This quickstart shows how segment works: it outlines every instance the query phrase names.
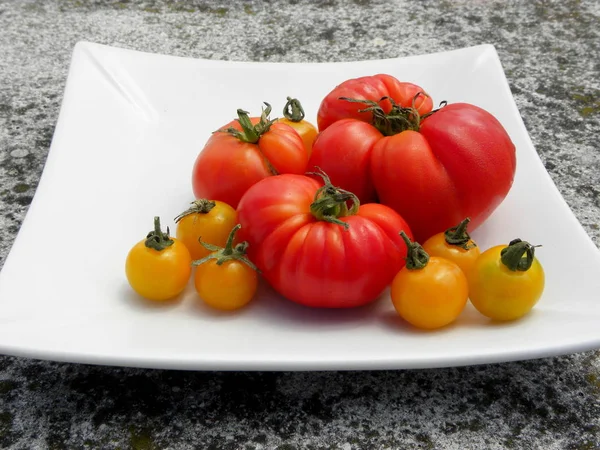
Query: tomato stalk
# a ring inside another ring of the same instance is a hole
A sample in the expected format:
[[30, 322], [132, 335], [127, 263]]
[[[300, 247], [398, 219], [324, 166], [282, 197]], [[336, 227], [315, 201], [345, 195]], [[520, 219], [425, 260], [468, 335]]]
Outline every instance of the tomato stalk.
[[161, 231], [160, 219], [157, 215], [154, 219], [154, 229], [147, 234], [145, 242], [145, 246], [154, 250], [161, 251], [170, 246], [175, 242], [170, 238], [169, 234], [170, 232], [168, 226], [166, 234]]
[[[421, 96], [429, 96], [423, 92], [418, 92], [413, 98], [411, 107], [404, 107], [397, 104], [391, 97], [382, 97], [379, 101], [341, 97], [338, 99], [356, 103], [361, 103], [369, 106], [363, 109], [358, 110], [359, 113], [370, 112], [372, 116], [371, 124], [381, 132], [385, 136], [392, 136], [408, 130], [419, 131], [421, 122], [428, 117], [446, 105], [445, 101], [441, 102], [439, 108], [421, 116], [415, 105], [417, 99]], [[384, 101], [388, 100], [392, 106], [390, 112], [386, 113], [380, 105]]]
[[249, 244], [245, 241], [234, 246], [233, 243], [237, 231], [242, 227], [238, 223], [231, 231], [228, 237], [225, 247], [220, 247], [204, 242], [200, 238], [199, 243], [212, 253], [207, 256], [198, 260], [192, 261], [192, 266], [198, 266], [212, 259], [215, 259], [217, 265], [221, 265], [225, 262], [231, 260], [238, 260], [244, 263], [256, 271], [260, 272], [258, 268], [247, 258], [246, 254]]
[[216, 205], [214, 201], [206, 199], [197, 199], [189, 204], [192, 204], [189, 208], [177, 216], [176, 216], [174, 220], [176, 223], [185, 217], [189, 215], [196, 214], [206, 214], [210, 212]]
[[[333, 186], [330, 179], [320, 168], [318, 172], [309, 172], [309, 174], [321, 176], [325, 185], [318, 189], [315, 194], [313, 202], [310, 207], [311, 212], [316, 219], [321, 221], [325, 221], [343, 226], [345, 229], [349, 229], [349, 224], [339, 219], [340, 217], [344, 217], [356, 214], [360, 206], [360, 202], [357, 196], [350, 192], [337, 187]], [[348, 202], [353, 203], [349, 209]]]
[[287, 102], [284, 107], [283, 112], [285, 118], [293, 122], [301, 122], [305, 117], [305, 113], [303, 108], [299, 100], [291, 97], [287, 97]]
[[257, 143], [262, 135], [269, 131], [270, 127], [277, 119], [271, 120], [268, 117], [272, 109], [271, 105], [265, 101], [266, 108], [262, 110], [259, 122], [255, 126], [252, 122], [249, 116], [249, 112], [239, 109], [237, 110], [238, 120], [237, 120], [243, 130], [241, 131], [233, 127], [217, 130], [220, 132], [225, 132], [230, 134], [244, 142], [255, 144]]
[[515, 239], [510, 242], [508, 246], [502, 249], [501, 254], [501, 261], [506, 267], [512, 271], [527, 271], [533, 264], [535, 253], [535, 248], [540, 246], [534, 246], [527, 242], [520, 239]]
[[417, 270], [425, 268], [429, 262], [430, 256], [423, 248], [419, 243], [411, 241], [403, 230], [399, 233], [404, 241], [407, 247], [406, 268], [410, 270]]
[[450, 245], [458, 246], [465, 250], [469, 250], [478, 246], [471, 240], [471, 237], [467, 231], [467, 227], [470, 221], [470, 217], [467, 217], [456, 226], [448, 229], [444, 232], [445, 241]]

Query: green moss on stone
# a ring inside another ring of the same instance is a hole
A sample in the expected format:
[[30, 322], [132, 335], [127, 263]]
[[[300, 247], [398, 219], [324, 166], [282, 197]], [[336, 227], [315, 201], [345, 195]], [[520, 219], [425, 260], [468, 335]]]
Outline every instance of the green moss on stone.
[[23, 193], [29, 190], [30, 188], [30, 186], [28, 184], [24, 183], [19, 183], [13, 187], [13, 191], [16, 193]]
[[152, 438], [150, 431], [143, 428], [139, 429], [130, 426], [130, 435], [129, 442], [131, 450], [158, 450], [159, 447], [157, 446]]
[[585, 378], [591, 386], [594, 392], [600, 394], [600, 377], [597, 375], [593, 373], [588, 373]]
[[578, 110], [582, 117], [586, 117], [600, 112], [600, 92], [596, 92], [592, 94], [585, 93], [587, 94], [576, 93], [571, 96], [578, 103], [582, 105]]
[[419, 433], [415, 435], [416, 440], [421, 444], [420, 447], [429, 450], [433, 449], [435, 446], [434, 442], [431, 439], [427, 434], [421, 433]]

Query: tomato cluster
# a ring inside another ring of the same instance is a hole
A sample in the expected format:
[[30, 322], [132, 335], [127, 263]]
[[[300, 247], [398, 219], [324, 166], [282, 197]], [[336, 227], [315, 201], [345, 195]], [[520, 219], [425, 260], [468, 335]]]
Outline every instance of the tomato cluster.
[[157, 217], [154, 230], [129, 252], [125, 274], [134, 290], [148, 299], [161, 300], [177, 297], [186, 287], [194, 266], [194, 285], [200, 297], [211, 306], [226, 310], [241, 308], [255, 296], [259, 274], [283, 297], [305, 306], [324, 308], [352, 308], [374, 302], [389, 286], [393, 305], [402, 318], [420, 328], [438, 328], [455, 321], [469, 300], [483, 314], [493, 319], [510, 320], [526, 314], [540, 298], [544, 283], [543, 270], [534, 255], [534, 246], [519, 240], [481, 252], [466, 230], [468, 223], [473, 230], [487, 219], [508, 193], [512, 185], [516, 166], [515, 148], [507, 132], [492, 114], [474, 105], [459, 102], [434, 109], [431, 97], [419, 86], [382, 74], [347, 80], [334, 88], [321, 102], [317, 115], [317, 128], [305, 119], [305, 112], [298, 100], [288, 96], [281, 119], [270, 118], [272, 108], [266, 101], [259, 117], [238, 108], [236, 118], [213, 133], [199, 154], [192, 169], [192, 189], [196, 199], [190, 208], [175, 218], [177, 226], [176, 238], [162, 232]]
[[495, 246], [482, 253], [467, 231], [469, 217], [459, 224], [429, 238], [422, 246], [401, 233], [408, 247], [407, 265], [395, 276], [391, 286], [391, 297], [393, 305], [400, 316], [415, 327], [426, 329], [436, 329], [454, 322], [463, 310], [469, 300], [480, 313], [494, 320], [502, 321], [519, 319], [530, 311], [541, 297], [545, 282], [543, 267], [535, 257], [535, 247], [517, 238], [508, 244]]

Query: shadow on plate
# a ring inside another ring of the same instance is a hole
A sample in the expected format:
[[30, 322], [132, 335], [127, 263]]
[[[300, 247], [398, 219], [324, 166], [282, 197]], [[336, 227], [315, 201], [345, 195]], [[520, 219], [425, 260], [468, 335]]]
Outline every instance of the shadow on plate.
[[338, 326], [347, 328], [354, 326], [358, 327], [377, 320], [377, 316], [386, 306], [386, 298], [389, 302], [389, 295], [387, 291], [383, 293], [373, 302], [364, 306], [346, 309], [342, 308], [311, 308], [286, 299], [279, 294], [262, 279], [257, 295], [248, 307], [254, 314], [265, 320], [276, 322], [289, 326], [313, 327], [317, 328]]
[[123, 283], [120, 290], [122, 291], [119, 297], [123, 300], [123, 302], [132, 308], [138, 310], [159, 310], [161, 311], [173, 309], [179, 306], [189, 295], [188, 289], [185, 289], [182, 293], [175, 297], [175, 298], [163, 301], [155, 301], [144, 298], [133, 290], [127, 283]]

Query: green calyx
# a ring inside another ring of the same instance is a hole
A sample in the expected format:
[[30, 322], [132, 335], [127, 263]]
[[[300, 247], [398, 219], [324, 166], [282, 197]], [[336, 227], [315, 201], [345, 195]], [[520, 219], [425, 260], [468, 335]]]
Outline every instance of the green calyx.
[[253, 144], [257, 143], [262, 135], [269, 131], [271, 126], [277, 119], [272, 120], [268, 117], [271, 112], [272, 108], [270, 104], [264, 102], [266, 108], [262, 109], [260, 120], [256, 125], [253, 125], [248, 112], [241, 109], [237, 110], [238, 119], [237, 120], [243, 130], [241, 131], [233, 127], [217, 130], [220, 132], [225, 132], [230, 134], [242, 141]]
[[198, 260], [192, 261], [192, 266], [198, 266], [212, 259], [216, 260], [216, 265], [222, 265], [225, 261], [236, 260], [243, 262], [254, 270], [260, 272], [258, 268], [247, 258], [246, 254], [249, 244], [245, 241], [234, 246], [233, 243], [237, 231], [242, 227], [238, 223], [231, 231], [228, 237], [226, 244], [224, 248], [220, 247], [204, 242], [200, 238], [199, 241], [202, 246], [211, 252], [208, 256]]
[[509, 244], [509, 245], [501, 250], [501, 261], [506, 267], [512, 271], [527, 271], [532, 266], [535, 256], [535, 248], [540, 246], [534, 246], [527, 242], [520, 239], [514, 239]]
[[461, 222], [457, 226], [447, 229], [444, 233], [445, 241], [450, 245], [457, 246], [465, 250], [469, 250], [478, 246], [472, 241], [467, 229], [470, 220], [469, 216]]
[[210, 212], [217, 204], [213, 201], [205, 199], [198, 199], [190, 203], [191, 205], [189, 208], [174, 218], [175, 222], [177, 223], [186, 216], [194, 214], [206, 214]]
[[403, 230], [399, 233], [404, 241], [407, 247], [406, 268], [410, 270], [419, 270], [425, 268], [429, 262], [430, 256], [424, 249], [421, 245], [416, 242], [411, 241], [407, 234]]
[[293, 122], [298, 122], [302, 121], [305, 117], [305, 113], [301, 104], [299, 100], [291, 97], [287, 97], [287, 102], [284, 107], [283, 112], [284, 117], [289, 120]]
[[[419, 131], [420, 127], [422, 121], [446, 105], [446, 102], [441, 102], [439, 108], [421, 116], [415, 105], [418, 98], [429, 96], [424, 92], [418, 92], [413, 98], [411, 107], [404, 107], [398, 104], [390, 97], [382, 97], [379, 101], [358, 99], [353, 99], [345, 97], [340, 97], [341, 100], [367, 105], [366, 108], [358, 110], [359, 113], [368, 112], [372, 113], [372, 119], [371, 124], [381, 132], [385, 136], [392, 136], [408, 130]], [[392, 107], [388, 114], [384, 111], [380, 104], [386, 100], [390, 102]]]
[[[328, 176], [319, 167], [317, 172], [310, 172], [307, 174], [320, 176], [324, 182], [324, 186], [318, 189], [315, 194], [313, 202], [310, 207], [311, 212], [316, 219], [321, 221], [325, 221], [343, 226], [346, 230], [350, 227], [348, 223], [339, 219], [342, 217], [350, 216], [356, 214], [360, 206], [360, 202], [357, 196], [350, 192], [337, 187], [333, 186]], [[348, 202], [351, 202], [352, 207], [348, 207]]]
[[169, 230], [168, 226], [166, 234], [161, 231], [160, 219], [157, 215], [154, 219], [154, 229], [147, 234], [145, 242], [145, 246], [154, 250], [161, 251], [170, 246], [175, 242], [170, 238], [169, 234]]

